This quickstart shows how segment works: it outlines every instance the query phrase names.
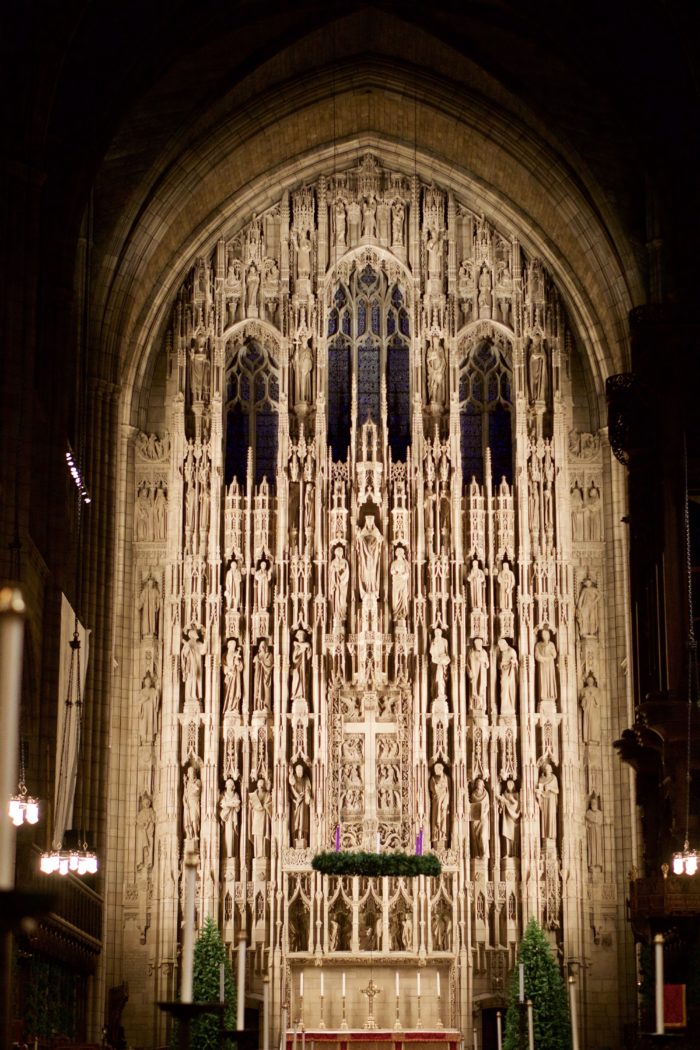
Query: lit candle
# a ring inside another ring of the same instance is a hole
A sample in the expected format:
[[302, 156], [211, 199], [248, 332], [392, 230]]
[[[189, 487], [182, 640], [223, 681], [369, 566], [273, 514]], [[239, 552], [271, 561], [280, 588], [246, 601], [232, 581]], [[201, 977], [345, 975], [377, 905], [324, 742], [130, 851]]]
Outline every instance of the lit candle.
[[299, 980], [299, 994], [301, 998], [304, 994], [304, 974], [301, 970]]
[[236, 1026], [239, 1031], [244, 1030], [245, 1026], [245, 987], [246, 965], [246, 941], [244, 932], [240, 930], [238, 945], [238, 971], [237, 994], [237, 1011]]
[[320, 976], [320, 994], [322, 998], [324, 995], [324, 976], [323, 971], [321, 971]]
[[193, 987], [193, 970], [195, 927], [195, 906], [197, 863], [197, 855], [189, 851], [185, 856], [184, 869], [184, 904], [181, 982], [181, 1002], [192, 1003]]
[[519, 1002], [523, 1003], [525, 999], [524, 974], [524, 964], [520, 962], [519, 967]]
[[577, 1004], [575, 986], [575, 980], [572, 974], [568, 979], [569, 986], [570, 1012], [572, 1039], [572, 1050], [579, 1050], [578, 1035], [577, 1012]]
[[442, 997], [441, 996], [441, 992], [440, 975], [439, 971], [436, 971], [436, 993], [438, 998]]
[[342, 997], [345, 998], [346, 996], [346, 975], [344, 971], [342, 974]]
[[418, 972], [416, 976], [417, 996], [420, 997], [421, 995], [421, 976], [419, 972]]
[[221, 962], [219, 969], [219, 1001], [224, 1004], [225, 998], [225, 964]]
[[478, 1040], [477, 1031], [476, 1027], [473, 1027], [473, 1050], [478, 1050]]
[[533, 1006], [532, 1000], [528, 998], [527, 1003], [528, 1025], [528, 1042], [529, 1050], [534, 1050], [534, 1029]]
[[17, 787], [17, 762], [19, 735], [19, 716], [22, 672], [25, 606], [20, 589], [4, 587], [0, 591], [0, 723], [2, 727], [2, 760], [0, 764], [0, 795], [4, 812], [0, 814], [0, 890], [13, 890], [15, 883], [15, 852], [16, 828], [6, 816], [8, 800], [15, 792]]
[[497, 1033], [497, 1050], [502, 1050], [502, 1018], [501, 1011], [497, 1011], [496, 1015]]
[[664, 937], [661, 933], [654, 936], [655, 958], [655, 1003], [656, 1025], [656, 1035], [663, 1035], [665, 1030], [663, 992], [664, 980], [663, 967], [664, 969], [663, 956]]
[[396, 971], [395, 976], [395, 990], [396, 998], [399, 998], [400, 990], [400, 980], [399, 973], [400, 972]]

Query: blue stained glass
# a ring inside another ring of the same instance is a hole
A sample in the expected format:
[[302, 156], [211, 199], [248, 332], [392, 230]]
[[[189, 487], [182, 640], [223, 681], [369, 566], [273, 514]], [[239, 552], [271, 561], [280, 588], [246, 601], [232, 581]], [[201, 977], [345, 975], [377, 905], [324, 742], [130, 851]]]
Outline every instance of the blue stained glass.
[[269, 386], [269, 397], [276, 405], [279, 401], [279, 388], [278, 377], [272, 372], [269, 377], [268, 388]]
[[364, 346], [358, 347], [358, 365], [357, 388], [358, 410], [358, 425], [362, 425], [370, 415], [375, 422], [379, 422], [379, 388], [380, 384], [379, 369], [380, 357], [378, 348], [366, 342]]
[[328, 352], [328, 440], [335, 460], [345, 459], [350, 441], [350, 397], [351, 393], [350, 352], [348, 346], [340, 344], [330, 348]]
[[357, 306], [357, 337], [362, 336], [366, 330], [367, 316], [366, 318], [367, 305], [365, 299], [360, 299]]
[[376, 282], [377, 276], [371, 266], [367, 265], [363, 270], [360, 276], [360, 282], [368, 288]]
[[501, 376], [501, 398], [506, 402], [510, 404], [511, 402], [511, 390], [510, 377], [509, 373], [504, 371]]
[[395, 314], [393, 310], [389, 310], [387, 316], [387, 335], [393, 335], [396, 330], [396, 318]]
[[262, 355], [255, 343], [252, 342], [247, 345], [245, 357], [246, 363], [252, 370], [262, 361]]
[[394, 461], [405, 458], [410, 439], [409, 355], [408, 348], [405, 344], [397, 342], [388, 349], [387, 374], [387, 410], [389, 434], [389, 443]]
[[481, 374], [477, 373], [472, 373], [471, 378], [471, 394], [472, 400], [479, 404], [483, 402], [484, 395], [483, 392], [483, 378]]
[[399, 325], [401, 333], [406, 336], [410, 336], [410, 324], [408, 312], [404, 309], [401, 309], [399, 317]]
[[245, 372], [240, 375], [239, 390], [240, 401], [246, 405], [250, 403], [250, 376]]
[[276, 474], [278, 431], [278, 418], [277, 413], [271, 410], [264, 410], [257, 413], [256, 424], [255, 483], [259, 484], [265, 476], [270, 484], [274, 484]]
[[393, 306], [398, 309], [403, 303], [403, 295], [399, 286], [395, 284], [392, 289], [391, 296], [391, 301]]
[[460, 429], [463, 482], [468, 485], [474, 476], [479, 483], [483, 483], [482, 423], [481, 413], [469, 404], [460, 414]]
[[498, 376], [495, 370], [489, 373], [487, 380], [487, 401], [490, 403], [498, 400], [499, 392], [499, 387]]
[[227, 413], [226, 425], [225, 481], [228, 486], [235, 476], [244, 486], [246, 481], [247, 455], [249, 440], [249, 425], [247, 413], [236, 407]]
[[459, 388], [459, 399], [462, 404], [469, 398], [470, 392], [469, 375], [465, 372], [460, 373]]
[[347, 335], [351, 335], [351, 319], [349, 310], [347, 308], [343, 311], [342, 318], [342, 330], [343, 334]]
[[328, 319], [328, 335], [329, 337], [335, 334], [338, 330], [338, 314], [335, 309], [330, 311]]
[[265, 401], [266, 397], [266, 387], [264, 373], [258, 373], [255, 378], [255, 404], [258, 405]]
[[489, 414], [489, 428], [488, 441], [491, 452], [492, 472], [492, 478], [494, 486], [500, 483], [502, 477], [505, 476], [508, 483], [512, 485], [512, 441], [510, 412], [505, 407], [498, 405]]
[[485, 373], [495, 362], [495, 357], [491, 345], [485, 341], [480, 346], [474, 357], [474, 363], [477, 364]]
[[379, 301], [375, 298], [372, 303], [372, 311], [371, 315], [372, 321], [372, 332], [378, 336], [380, 333], [380, 327], [381, 311]]
[[334, 302], [337, 309], [341, 308], [345, 305], [346, 299], [344, 288], [342, 286], [338, 286], [334, 294]]
[[226, 400], [230, 402], [237, 397], [238, 389], [238, 383], [236, 374], [232, 371], [230, 371], [227, 376]]

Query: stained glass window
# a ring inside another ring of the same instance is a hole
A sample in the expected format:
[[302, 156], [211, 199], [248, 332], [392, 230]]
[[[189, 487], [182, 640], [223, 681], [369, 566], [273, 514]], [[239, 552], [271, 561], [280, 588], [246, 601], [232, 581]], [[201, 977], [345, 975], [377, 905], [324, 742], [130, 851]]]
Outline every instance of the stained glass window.
[[226, 440], [225, 479], [227, 486], [235, 477], [245, 485], [246, 477], [249, 426], [247, 414], [239, 407], [235, 407], [228, 412], [226, 420]]
[[350, 349], [349, 344], [338, 341], [328, 350], [328, 439], [334, 459], [345, 459], [350, 441], [350, 396], [351, 390]]
[[241, 346], [235, 346], [227, 360], [226, 389], [227, 393], [226, 416], [226, 446], [225, 479], [228, 485], [235, 475], [243, 485], [246, 481], [248, 449], [253, 448], [255, 480], [258, 484], [264, 474], [272, 485], [275, 479], [277, 453], [279, 378], [274, 358], [263, 344], [251, 339]]
[[256, 413], [256, 428], [255, 483], [259, 485], [265, 475], [269, 483], [274, 482], [276, 472], [277, 458], [278, 418], [277, 413], [269, 408]]
[[410, 439], [410, 402], [409, 379], [409, 353], [408, 346], [398, 339], [388, 349], [387, 388], [387, 412], [389, 432], [389, 442], [394, 460], [405, 459]]
[[460, 421], [463, 479], [467, 485], [473, 476], [482, 484], [485, 448], [489, 447], [491, 455], [492, 481], [496, 486], [504, 476], [512, 484], [512, 438], [510, 397], [512, 381], [510, 360], [506, 356], [503, 349], [487, 338], [472, 347], [463, 361], [460, 373], [459, 386], [461, 417]]
[[358, 359], [357, 368], [358, 372], [357, 385], [358, 424], [362, 425], [370, 416], [375, 423], [379, 421], [380, 356], [378, 347], [368, 341], [358, 347]]

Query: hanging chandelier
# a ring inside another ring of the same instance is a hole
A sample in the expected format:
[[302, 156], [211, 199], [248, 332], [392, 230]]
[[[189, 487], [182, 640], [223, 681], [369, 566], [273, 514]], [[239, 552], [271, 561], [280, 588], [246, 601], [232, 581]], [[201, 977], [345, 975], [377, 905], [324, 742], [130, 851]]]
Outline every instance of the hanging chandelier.
[[94, 874], [98, 871], [98, 861], [96, 853], [88, 849], [87, 843], [83, 842], [79, 849], [70, 850], [61, 848], [43, 853], [40, 862], [40, 869], [43, 873], [65, 875], [71, 873], [79, 875]]
[[691, 768], [691, 747], [693, 696], [698, 697], [697, 644], [694, 633], [692, 584], [692, 566], [690, 533], [687, 462], [687, 447], [684, 451], [685, 473], [685, 498], [684, 515], [689, 626], [688, 643], [688, 700], [687, 704], [686, 761], [685, 830], [683, 851], [674, 852], [672, 860], [672, 870], [675, 875], [694, 876], [698, 869], [698, 855], [689, 845], [689, 823]]
[[20, 757], [19, 780], [17, 792], [10, 797], [8, 811], [9, 816], [15, 826], [19, 827], [25, 822], [34, 825], [39, 821], [39, 801], [28, 794], [25, 782], [25, 769], [24, 738], [20, 737]]

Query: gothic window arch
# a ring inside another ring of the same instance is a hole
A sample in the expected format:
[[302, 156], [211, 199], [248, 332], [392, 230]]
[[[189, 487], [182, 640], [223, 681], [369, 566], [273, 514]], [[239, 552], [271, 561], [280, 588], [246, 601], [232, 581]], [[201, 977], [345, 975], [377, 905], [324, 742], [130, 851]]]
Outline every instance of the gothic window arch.
[[226, 349], [226, 402], [225, 409], [226, 431], [225, 473], [227, 485], [235, 477], [244, 483], [247, 471], [248, 448], [253, 451], [253, 478], [258, 485], [265, 476], [270, 483], [274, 480], [276, 469], [278, 434], [279, 374], [276, 362], [270, 349], [257, 339], [249, 338]]
[[461, 454], [463, 479], [467, 482], [474, 476], [479, 483], [484, 482], [486, 449], [490, 448], [492, 477], [497, 484], [503, 476], [512, 484], [513, 460], [511, 415], [512, 409], [512, 358], [509, 344], [502, 338], [485, 335], [464, 346], [460, 364], [459, 385]]
[[368, 262], [353, 269], [346, 281], [339, 281], [334, 292], [327, 325], [328, 353], [328, 438], [335, 459], [344, 458], [350, 441], [351, 407], [354, 396], [357, 407], [356, 426], [361, 426], [370, 416], [376, 424], [381, 420], [382, 375], [386, 376], [385, 393], [390, 445], [394, 459], [404, 458], [410, 437], [410, 383], [409, 350], [410, 323], [403, 290], [398, 282], [391, 282], [386, 273]]

